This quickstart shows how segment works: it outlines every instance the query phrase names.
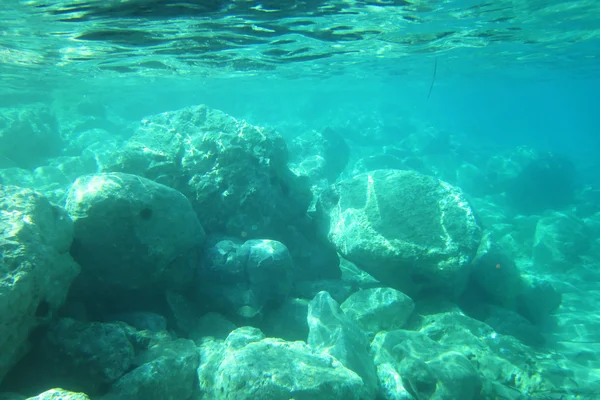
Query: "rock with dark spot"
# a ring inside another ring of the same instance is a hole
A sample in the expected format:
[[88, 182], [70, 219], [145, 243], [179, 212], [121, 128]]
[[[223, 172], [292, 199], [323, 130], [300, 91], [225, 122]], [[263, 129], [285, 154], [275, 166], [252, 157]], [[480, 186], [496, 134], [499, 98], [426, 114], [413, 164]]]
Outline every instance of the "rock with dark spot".
[[188, 200], [178, 191], [141, 177], [119, 173], [84, 175], [74, 183], [69, 193], [66, 206], [68, 213], [74, 219], [75, 237], [71, 251], [72, 255], [82, 267], [82, 273], [77, 284], [87, 291], [94, 292], [111, 289], [142, 290], [153, 287], [182, 289], [191, 284], [194, 270], [199, 260], [205, 236], [204, 231]]

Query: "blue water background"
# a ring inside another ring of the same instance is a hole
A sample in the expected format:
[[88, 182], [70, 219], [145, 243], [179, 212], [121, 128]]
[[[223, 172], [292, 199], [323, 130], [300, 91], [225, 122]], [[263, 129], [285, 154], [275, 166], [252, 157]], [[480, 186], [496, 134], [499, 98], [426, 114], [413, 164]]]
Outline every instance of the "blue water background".
[[[435, 60], [431, 58], [423, 61], [419, 70], [406, 76], [380, 76], [357, 78], [353, 76], [290, 79], [257, 77], [207, 78], [147, 78], [139, 77], [79, 79], [63, 87], [52, 88], [46, 101], [77, 96], [102, 105], [125, 119], [135, 121], [149, 115], [197, 104], [205, 104], [258, 125], [269, 125], [278, 128], [287, 139], [291, 139], [303, 129], [322, 129], [332, 122], [331, 117], [348, 120], [350, 124], [362, 116], [373, 115], [389, 122], [390, 128], [385, 132], [391, 143], [423, 127], [431, 127], [437, 131], [462, 137], [469, 145], [480, 146], [482, 153], [489, 149], [490, 154], [513, 149], [523, 144], [541, 151], [550, 151], [567, 156], [577, 165], [585, 181], [600, 180], [597, 173], [600, 145], [600, 78], [577, 71], [518, 67], [513, 70], [493, 70], [477, 71], [471, 66], [452, 62], [447, 65], [441, 55], [437, 60], [437, 72], [431, 95], [427, 97], [431, 84]], [[299, 131], [289, 128], [300, 125]]]

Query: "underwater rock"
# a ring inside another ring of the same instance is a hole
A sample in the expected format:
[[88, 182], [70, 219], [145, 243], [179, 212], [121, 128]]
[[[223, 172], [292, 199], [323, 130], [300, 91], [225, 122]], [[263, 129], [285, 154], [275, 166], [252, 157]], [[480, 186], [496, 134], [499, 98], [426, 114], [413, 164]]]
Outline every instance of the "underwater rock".
[[317, 231], [315, 226], [311, 226], [309, 230], [298, 229], [293, 225], [287, 226], [286, 237], [281, 240], [288, 248], [293, 259], [294, 263], [293, 273], [295, 282], [302, 281], [309, 281], [331, 279], [339, 279], [341, 276], [341, 271], [339, 267], [340, 260], [335, 248], [323, 237]]
[[340, 268], [342, 272], [342, 280], [350, 284], [359, 289], [367, 289], [382, 286], [380, 282], [364, 271], [359, 268], [353, 263], [341, 257], [340, 262]]
[[78, 286], [92, 293], [112, 288], [132, 290], [156, 287], [180, 289], [191, 285], [194, 269], [199, 260], [205, 234], [189, 202], [182, 194], [171, 188], [137, 176], [119, 173], [108, 173], [80, 177], [72, 186], [66, 204], [67, 211], [74, 221], [75, 237], [70, 252], [82, 268], [82, 273], [77, 282]]
[[107, 137], [124, 137], [130, 135], [135, 128], [135, 124], [131, 123], [130, 119], [124, 119], [124, 116], [130, 117], [122, 107], [113, 107], [107, 102], [80, 96], [69, 96], [60, 100], [60, 104], [56, 109], [57, 117], [60, 122], [61, 130], [62, 135], [69, 144], [67, 148], [70, 148], [79, 141], [80, 136], [88, 136], [87, 132], [94, 131], [103, 131], [107, 133]]
[[179, 339], [174, 341], [153, 346], [138, 356], [137, 361], [142, 364], [123, 376], [113, 384], [109, 393], [100, 399], [105, 400], [118, 400], [131, 399], [160, 400], [169, 399], [186, 400], [191, 398], [199, 390], [198, 385], [197, 371], [200, 360], [199, 351], [191, 340]]
[[600, 212], [600, 185], [586, 185], [581, 191], [578, 195], [575, 213], [577, 217], [582, 219], [591, 218], [593, 219], [595, 214], [597, 216]]
[[495, 331], [504, 335], [510, 335], [516, 338], [525, 345], [535, 347], [544, 345], [546, 341], [540, 330], [540, 328], [527, 319], [522, 315], [514, 311], [494, 306], [486, 306], [487, 317], [482, 320], [492, 327]]
[[352, 169], [352, 175], [354, 175], [380, 169], [409, 169], [419, 171], [426, 169], [421, 161], [407, 152], [406, 154], [398, 149], [388, 147], [384, 147], [383, 152], [376, 154], [369, 154], [364, 157], [357, 160]]
[[[477, 371], [466, 357], [428, 338], [419, 332], [400, 330], [380, 332], [376, 335], [371, 345], [371, 351], [375, 358], [383, 392], [387, 394], [386, 398], [397, 399], [448, 399], [475, 400], [479, 398], [482, 387], [482, 383]], [[411, 397], [406, 396], [406, 392], [410, 393]]]
[[353, 166], [351, 176], [379, 169], [388, 169], [411, 170], [443, 180], [461, 188], [461, 190], [472, 195], [478, 195], [486, 192], [487, 183], [484, 174], [474, 163], [478, 163], [481, 152], [481, 148], [476, 152], [447, 133], [437, 131], [432, 128], [424, 128], [405, 136], [400, 143], [381, 145], [381, 150], [364, 154]]
[[309, 301], [305, 299], [295, 298], [289, 298], [279, 307], [269, 312], [261, 322], [260, 327], [264, 333], [270, 337], [275, 337], [290, 341], [306, 341], [309, 331], [307, 320]]
[[573, 202], [575, 195], [575, 190], [577, 182], [577, 172], [572, 162], [566, 158], [550, 153], [539, 154], [523, 167], [515, 178], [508, 184], [506, 192], [508, 198], [517, 211], [524, 214], [538, 214], [550, 209], [555, 210], [561, 210]]
[[541, 271], [567, 272], [571, 271], [579, 266], [591, 245], [591, 235], [585, 223], [570, 213], [551, 212], [546, 214], [539, 219], [536, 226], [534, 239], [532, 256], [537, 269]]
[[236, 327], [234, 324], [219, 313], [209, 312], [197, 319], [196, 329], [190, 337], [192, 339], [197, 343], [199, 343], [206, 338], [209, 337], [215, 338], [223, 341]]
[[54, 389], [51, 389], [44, 392], [37, 396], [28, 398], [25, 400], [89, 400], [89, 398], [86, 394], [82, 393], [77, 393], [62, 389], [58, 388]]
[[35, 329], [49, 322], [53, 315], [63, 304], [70, 286], [80, 269], [68, 253], [73, 237], [73, 224], [64, 210], [52, 204], [40, 194], [31, 190], [12, 186], [0, 186], [0, 382], [5, 375], [26, 352], [29, 346], [29, 334]]
[[333, 185], [321, 195], [318, 205], [319, 218], [330, 240], [342, 255], [370, 274], [384, 285], [394, 287], [411, 296], [430, 290], [440, 291], [452, 296], [458, 295], [465, 285], [469, 272], [469, 264], [475, 254], [480, 238], [480, 231], [470, 206], [459, 189], [437, 179], [411, 171], [391, 170], [378, 170], [361, 174]]
[[265, 240], [248, 240], [240, 247], [238, 255], [245, 261], [245, 272], [250, 288], [253, 292], [256, 298], [262, 300], [259, 304], [269, 302], [280, 303], [290, 293], [291, 289], [294, 267], [292, 258], [287, 248], [284, 244], [277, 241], [264, 239]]
[[311, 181], [316, 181], [323, 178], [329, 184], [334, 183], [339, 176], [346, 167], [350, 158], [350, 148], [341, 134], [330, 128], [326, 128], [321, 132], [312, 130], [295, 137], [290, 147], [290, 153], [294, 155], [295, 160], [293, 170], [297, 171], [299, 175], [305, 175], [311, 177]]
[[338, 304], [328, 293], [323, 291], [317, 294], [309, 304], [308, 317], [309, 334], [307, 342], [309, 346], [317, 351], [333, 356], [347, 368], [357, 373], [363, 380], [370, 394], [369, 398], [375, 398], [378, 391], [378, 381], [375, 366], [368, 351], [369, 339], [356, 323], [344, 313]]
[[517, 177], [525, 165], [533, 161], [537, 156], [537, 152], [525, 146], [519, 146], [507, 154], [498, 154], [494, 155], [487, 160], [484, 173], [488, 184], [488, 188], [489, 194], [498, 194], [506, 192]]
[[491, 239], [492, 233], [486, 232], [483, 236], [473, 262], [470, 284], [468, 290], [475, 291], [474, 295], [479, 296], [478, 301], [486, 301], [492, 304], [515, 310], [518, 296], [522, 293], [526, 286], [525, 282], [513, 259], [509, 257], [499, 244]]
[[78, 157], [87, 168], [93, 168], [92, 172], [86, 169], [85, 173], [79, 173], [79, 176], [83, 175], [96, 173], [100, 171], [103, 172], [108, 172], [110, 166], [114, 165], [118, 160], [120, 153], [124, 144], [113, 138], [109, 137], [104, 140], [90, 143], [81, 151], [81, 155]]
[[352, 320], [362, 329], [366, 332], [375, 333], [385, 330], [393, 330], [403, 328], [414, 310], [414, 304], [411, 298], [400, 292], [391, 288], [373, 288], [371, 289], [361, 290], [353, 294], [345, 301], [341, 304], [341, 308], [346, 316]]
[[0, 185], [9, 186], [18, 186], [18, 187], [31, 189], [35, 187], [34, 178], [33, 174], [31, 170], [15, 167], [7, 167], [0, 169]]
[[456, 186], [460, 187], [463, 191], [471, 196], [477, 196], [482, 197], [490, 192], [486, 178], [483, 171], [475, 165], [468, 163], [461, 163], [459, 167], [456, 170], [456, 176], [451, 180]]
[[24, 379], [36, 383], [31, 386], [48, 384], [83, 391], [91, 395], [96, 395], [103, 392], [108, 386], [115, 382], [128, 371], [134, 362], [135, 350], [124, 324], [118, 323], [84, 322], [77, 321], [70, 318], [61, 318], [50, 325], [37, 344], [33, 352], [28, 358], [28, 365], [22, 367]]
[[512, 258], [508, 257], [502, 247], [492, 240], [490, 234], [486, 233], [482, 240], [473, 264], [473, 270], [469, 284], [463, 295], [462, 304], [465, 309], [471, 309], [474, 302], [478, 304], [485, 303], [501, 307], [511, 311], [519, 313], [521, 317], [525, 317], [531, 323], [538, 324], [544, 321], [557, 310], [561, 303], [561, 294], [553, 287], [551, 283], [533, 275], [523, 275]]
[[154, 312], [142, 311], [136, 311], [134, 312], [129, 312], [117, 314], [113, 318], [118, 321], [122, 321], [139, 330], [148, 330], [154, 332], [159, 332], [167, 330], [167, 321], [165, 317]]
[[80, 131], [73, 137], [69, 139], [67, 146], [65, 146], [64, 153], [76, 156], [82, 155], [83, 152], [88, 148], [100, 145], [105, 145], [109, 146], [117, 144], [117, 138], [115, 137], [109, 132], [103, 129], [89, 129], [84, 131]]
[[[554, 370], [557, 360], [553, 358], [540, 358], [538, 351], [529, 347], [513, 336], [497, 333], [488, 324], [471, 318], [457, 310], [448, 312], [425, 315], [416, 330], [405, 334], [410, 335], [411, 340], [405, 340], [407, 336], [401, 335], [397, 340], [402, 341], [403, 351], [397, 353], [411, 354], [426, 361], [437, 354], [456, 353], [466, 358], [477, 371], [482, 387], [478, 399], [489, 399], [502, 398], [518, 400], [530, 399], [524, 394], [547, 393], [553, 390], [560, 389], [567, 370]], [[457, 394], [440, 398], [464, 398]], [[395, 351], [394, 343], [390, 343], [387, 349]], [[423, 335], [426, 339], [418, 339], [419, 335]], [[386, 361], [375, 357], [376, 361]], [[388, 356], [395, 353], [382, 354]], [[376, 351], [374, 346], [371, 351]]]
[[6, 158], [14, 163], [14, 166], [29, 169], [42, 165], [51, 157], [59, 155], [64, 145], [57, 120], [49, 107], [40, 104], [36, 106], [31, 105], [21, 108], [0, 108], [0, 159]]
[[[589, 217], [584, 220], [588, 231], [591, 237], [590, 242], [590, 248], [586, 258], [589, 260], [596, 260], [600, 259], [600, 212], [598, 212], [593, 215]], [[598, 203], [600, 208], [600, 201], [599, 203]]]
[[68, 192], [73, 182], [79, 177], [86, 174], [95, 173], [98, 169], [96, 160], [84, 157], [71, 157], [61, 156], [50, 159], [47, 164], [30, 170], [11, 167], [11, 168], [0, 169], [0, 184], [11, 185], [32, 189], [41, 192], [48, 200], [57, 205], [64, 206]]
[[198, 371], [200, 386], [206, 398], [217, 400], [233, 399], [240, 400], [269, 399], [312, 399], [316, 400], [337, 399], [362, 400], [371, 398], [361, 378], [354, 372], [346, 368], [335, 358], [326, 354], [315, 352], [303, 342], [287, 342], [279, 339], [265, 338], [258, 329], [247, 327], [237, 329], [230, 334], [224, 344], [213, 344], [210, 349], [203, 349], [202, 363]]
[[221, 232], [232, 236], [254, 238], [279, 232], [290, 222], [302, 217], [310, 201], [310, 191], [307, 183], [292, 174], [286, 166], [288, 155], [284, 139], [274, 131], [252, 125], [242, 120], [238, 120], [220, 111], [201, 105], [150, 116], [142, 121], [135, 135], [127, 142], [116, 163], [111, 169], [137, 174], [177, 189], [188, 197], [206, 229], [212, 232]]
[[200, 105], [150, 116], [144, 119], [135, 133], [111, 161], [102, 166], [103, 171], [117, 171], [131, 173], [148, 178], [181, 191], [189, 199], [201, 222], [208, 232], [246, 239], [269, 238], [285, 243], [304, 274], [321, 278], [338, 278], [339, 272], [335, 250], [321, 244], [314, 233], [313, 223], [306, 213], [312, 197], [308, 178], [294, 175], [287, 166], [288, 154], [285, 140], [274, 130], [255, 126], [216, 110]]
[[[177, 328], [181, 332], [188, 338], [200, 344], [206, 337], [215, 337], [219, 339], [225, 339], [229, 333], [237, 327], [233, 323], [220, 314], [213, 312], [209, 312], [203, 315], [199, 308], [199, 304], [192, 301], [179, 294], [168, 291], [166, 297]], [[201, 305], [206, 308], [206, 303]]]
[[292, 295], [296, 297], [307, 299], [312, 299], [321, 291], [325, 291], [329, 293], [336, 302], [341, 303], [345, 301], [350, 295], [358, 290], [355, 284], [341, 279], [337, 279], [335, 280], [332, 279], [328, 280], [319, 280], [295, 282], [293, 288]]
[[546, 320], [550, 315], [558, 310], [562, 302], [562, 294], [553, 286], [551, 282], [535, 276], [530, 275], [525, 278], [525, 284], [523, 290], [518, 296], [515, 310], [534, 324], [540, 324]]
[[511, 222], [509, 218], [505, 203], [501, 200], [489, 196], [485, 198], [475, 197], [470, 197], [469, 201], [475, 213], [477, 221], [481, 228], [491, 233], [494, 238], [498, 237], [500, 235], [509, 233], [515, 228], [509, 223]]
[[197, 294], [230, 316], [236, 317], [243, 320], [261, 316], [265, 305], [269, 308], [276, 307], [284, 301], [291, 292], [293, 276], [293, 261], [285, 245], [280, 242], [272, 240], [249, 240], [242, 244], [236, 241], [224, 239], [207, 248], [204, 254], [204, 261], [197, 271]]

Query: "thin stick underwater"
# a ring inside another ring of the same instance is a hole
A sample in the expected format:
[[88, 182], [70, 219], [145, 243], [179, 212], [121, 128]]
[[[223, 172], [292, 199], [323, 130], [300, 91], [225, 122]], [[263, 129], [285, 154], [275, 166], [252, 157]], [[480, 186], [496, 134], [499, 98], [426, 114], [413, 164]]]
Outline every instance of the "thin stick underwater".
[[433, 75], [427, 98], [428, 100], [430, 96], [435, 82], [437, 69], [437, 59], [435, 59]]

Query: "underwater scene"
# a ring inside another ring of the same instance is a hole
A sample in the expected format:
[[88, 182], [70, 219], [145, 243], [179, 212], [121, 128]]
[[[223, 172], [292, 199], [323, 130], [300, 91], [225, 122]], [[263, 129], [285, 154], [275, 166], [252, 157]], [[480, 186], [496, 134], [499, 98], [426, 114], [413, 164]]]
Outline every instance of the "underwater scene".
[[0, 0], [0, 400], [595, 400], [600, 394], [600, 1], [590, 0]]

